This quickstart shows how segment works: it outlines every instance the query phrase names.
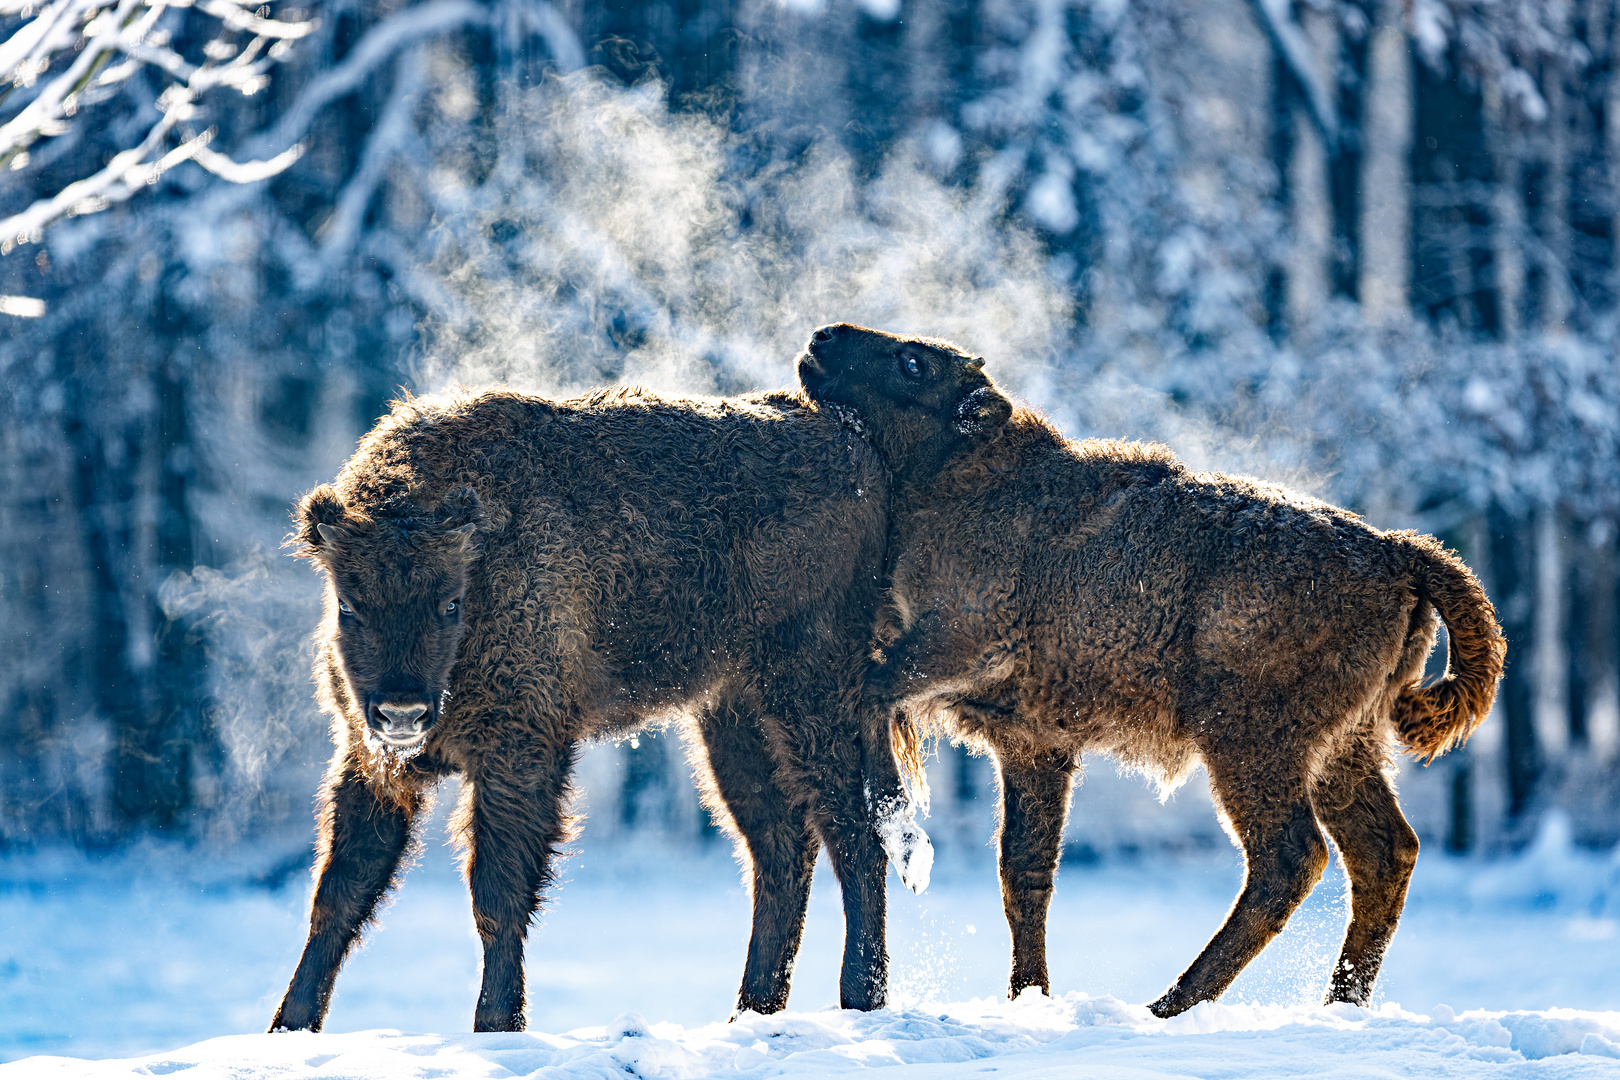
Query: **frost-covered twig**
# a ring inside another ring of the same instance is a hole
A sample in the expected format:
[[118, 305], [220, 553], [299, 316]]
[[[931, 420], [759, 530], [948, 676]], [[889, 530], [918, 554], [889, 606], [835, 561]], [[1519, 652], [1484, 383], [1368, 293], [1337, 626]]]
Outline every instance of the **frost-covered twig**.
[[[194, 6], [191, 0], [54, 0], [0, 44], [0, 79], [11, 85], [5, 94], [34, 90], [32, 99], [0, 127], [0, 167], [25, 167], [29, 148], [36, 141], [65, 133], [93, 100], [146, 66], [173, 80], [154, 103], [161, 115], [136, 146], [115, 155], [104, 167], [0, 222], [0, 252], [39, 238], [45, 226], [64, 217], [94, 211], [127, 198], [177, 163], [189, 159], [229, 181], [246, 182], [275, 174], [297, 158], [302, 149], [294, 145], [260, 161], [238, 162], [208, 147], [214, 131], [187, 136], [174, 148], [168, 143], [177, 126], [195, 117], [201, 97], [222, 86], [253, 95], [267, 83], [267, 68], [281, 56], [288, 43], [311, 33], [314, 21], [284, 22], [262, 16], [230, 0], [196, 0], [195, 7], [219, 20], [221, 32], [204, 47], [205, 62], [195, 65], [171, 48], [156, 24], [169, 9]], [[242, 31], [255, 35], [240, 51], [225, 38]], [[40, 78], [58, 61], [71, 57], [64, 71], [41, 83]], [[16, 0], [3, 0], [0, 15], [25, 10]]]
[[354, 90], [378, 67], [411, 43], [469, 25], [487, 23], [491, 10], [471, 0], [435, 0], [392, 14], [371, 28], [350, 51], [343, 62], [312, 80], [284, 112], [273, 131], [253, 145], [265, 147], [289, 145], [302, 139], [319, 111], [331, 102]]
[[0, 254], [7, 254], [21, 243], [38, 242], [46, 226], [62, 218], [97, 212], [127, 199], [146, 186], [154, 184], [165, 171], [189, 159], [216, 175], [236, 183], [248, 183], [277, 174], [302, 155], [303, 145], [295, 145], [271, 160], [238, 162], [208, 148], [214, 129], [202, 132], [154, 160], [150, 157], [161, 147], [180, 116], [180, 110], [172, 109], [150, 130], [139, 146], [115, 156], [104, 168], [89, 177], [68, 185], [55, 195], [35, 202], [22, 212], [0, 221]]
[[318, 232], [319, 256], [300, 264], [307, 284], [332, 271], [340, 257], [347, 254], [361, 232], [366, 209], [394, 156], [416, 136], [410, 120], [426, 83], [425, 63], [420, 46], [404, 55], [397, 66], [394, 93], [361, 154], [354, 174], [339, 194], [332, 214]]

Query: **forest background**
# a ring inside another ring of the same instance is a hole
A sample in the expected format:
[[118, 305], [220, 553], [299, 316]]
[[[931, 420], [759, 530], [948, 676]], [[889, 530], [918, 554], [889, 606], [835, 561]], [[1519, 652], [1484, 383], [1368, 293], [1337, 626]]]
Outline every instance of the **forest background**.
[[[813, 327], [836, 319], [955, 338], [1071, 434], [1163, 439], [1191, 464], [1278, 479], [1363, 513], [1372, 524], [1437, 532], [1478, 570], [1500, 611], [1512, 653], [1497, 710], [1469, 747], [1428, 768], [1404, 766], [1403, 800], [1425, 841], [1486, 856], [1522, 847], [1551, 809], [1591, 848], [1620, 840], [1620, 191], [1620, 4], [1613, 0], [409, 0], [296, 0], [250, 8], [228, 0], [0, 0], [0, 662], [0, 851], [66, 844], [99, 850], [155, 834], [219, 850], [248, 844], [306, 859], [312, 794], [329, 746], [308, 677], [320, 582], [279, 550], [293, 497], [329, 477], [393, 395], [496, 380], [553, 395], [619, 380], [675, 392], [730, 393], [792, 384], [794, 356]], [[712, 839], [670, 735], [592, 751], [584, 776], [596, 833]], [[1169, 804], [1103, 765], [1068, 841], [1078, 859], [1224, 843], [1197, 785]], [[947, 746], [935, 763], [935, 840], [981, 847], [989, 836], [990, 765]]]

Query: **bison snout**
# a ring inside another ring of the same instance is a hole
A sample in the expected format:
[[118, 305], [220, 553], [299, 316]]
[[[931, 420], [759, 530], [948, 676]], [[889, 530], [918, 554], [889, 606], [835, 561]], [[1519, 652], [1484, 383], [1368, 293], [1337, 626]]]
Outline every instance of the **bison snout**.
[[407, 702], [385, 701], [375, 707], [381, 718], [380, 731], [385, 740], [398, 743], [409, 743], [417, 741], [422, 737], [428, 706], [419, 702]]
[[849, 324], [840, 323], [827, 325], [813, 331], [805, 350], [800, 359], [801, 366], [809, 369], [814, 375], [828, 375], [826, 364], [827, 357], [820, 355], [820, 350], [832, 344], [849, 328]]

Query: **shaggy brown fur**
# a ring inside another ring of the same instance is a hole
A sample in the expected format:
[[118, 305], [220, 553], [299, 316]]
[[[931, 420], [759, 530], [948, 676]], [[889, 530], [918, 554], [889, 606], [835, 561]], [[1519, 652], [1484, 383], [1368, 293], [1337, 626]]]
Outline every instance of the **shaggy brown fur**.
[[[1246, 884], [1225, 923], [1199, 957], [1152, 1008], [1164, 1017], [1218, 996], [1282, 927], [1327, 866], [1323, 827], [1341, 850], [1351, 884], [1351, 919], [1327, 999], [1365, 1003], [1399, 916], [1418, 845], [1389, 784], [1392, 736], [1426, 759], [1462, 742], [1487, 713], [1503, 665], [1504, 645], [1491, 605], [1467, 567], [1429, 536], [1375, 530], [1348, 512], [1252, 479], [1189, 472], [1162, 447], [1109, 441], [1069, 442], [1036, 414], [1010, 408], [971, 359], [945, 343], [837, 325], [816, 333], [799, 365], [808, 393], [860, 426], [889, 464], [894, 484], [891, 605], [879, 631], [888, 662], [867, 677], [868, 702], [882, 714], [945, 722], [950, 732], [989, 748], [998, 763], [1002, 790], [1000, 859], [1004, 901], [1014, 943], [1011, 991], [1048, 986], [1044, 930], [1071, 787], [1080, 753], [1101, 750], [1172, 785], [1203, 762], [1222, 821], [1246, 855]], [[994, 423], [1010, 414], [1001, 433], [941, 462], [938, 447], [967, 421]], [[1437, 631], [1436, 608], [1449, 628], [1452, 666], [1437, 686], [1418, 685]]]
[[868, 773], [900, 786], [886, 736], [868, 763], [854, 719], [887, 536], [885, 471], [867, 445], [796, 395], [671, 402], [640, 391], [605, 391], [564, 403], [492, 391], [399, 403], [364, 439], [337, 479], [300, 501], [296, 541], [329, 581], [316, 670], [320, 699], [331, 717], [336, 752], [323, 791], [310, 937], [272, 1028], [320, 1028], [338, 968], [394, 879], [432, 785], [451, 772], [466, 778], [455, 820], [485, 956], [476, 1030], [523, 1027], [523, 940], [571, 824], [566, 808], [579, 744], [673, 714], [696, 714], [712, 807], [724, 808], [752, 878], [755, 917], [738, 1006], [768, 1013], [784, 1006], [819, 842], [826, 843], [844, 894], [847, 933], [840, 993], [845, 1007], [875, 1008], [885, 1001], [883, 859], [861, 783]]

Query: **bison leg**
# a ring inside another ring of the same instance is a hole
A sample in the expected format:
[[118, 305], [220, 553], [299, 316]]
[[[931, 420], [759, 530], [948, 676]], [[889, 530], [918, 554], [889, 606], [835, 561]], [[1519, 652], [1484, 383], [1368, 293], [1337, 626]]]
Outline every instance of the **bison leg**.
[[716, 792], [746, 848], [752, 875], [753, 925], [736, 1008], [771, 1014], [787, 1006], [793, 963], [799, 949], [819, 843], [803, 808], [795, 805], [779, 783], [763, 732], [753, 717], [740, 715], [734, 708], [723, 706], [704, 713], [699, 726]]
[[[840, 703], [854, 697], [829, 684], [826, 668], [781, 676], [777, 683], [795, 693], [792, 700], [780, 695], [765, 703], [766, 730], [773, 756], [779, 759], [779, 776], [800, 805], [810, 806], [810, 818], [828, 853], [843, 894], [846, 934], [840, 981], [840, 1001], [843, 1008], [866, 1010], [882, 1008], [886, 1001], [887, 971], [884, 880], [887, 866], [868, 795], [861, 734], [852, 707], [831, 718], [807, 714], [799, 702]], [[889, 750], [885, 725], [884, 750]]]
[[[1218, 998], [1247, 965], [1275, 937], [1321, 877], [1328, 860], [1327, 848], [1309, 801], [1304, 797], [1303, 755], [1290, 755], [1285, 748], [1277, 748], [1271, 760], [1257, 760], [1246, 748], [1227, 759], [1206, 754], [1213, 791], [1242, 845], [1246, 862], [1245, 885], [1227, 919], [1195, 961], [1150, 1008], [1158, 1017], [1174, 1016], [1202, 1001]], [[1278, 777], [1278, 765], [1298, 779]]]
[[[879, 754], [891, 754], [886, 723], [882, 731], [883, 747], [862, 749], [869, 740], [848, 730], [813, 732], [813, 719], [784, 713], [786, 732], [802, 736], [792, 755], [805, 766], [815, 825], [825, 845], [842, 893], [846, 933], [840, 980], [840, 1001], [843, 1008], [865, 1010], [881, 1009], [886, 1003], [888, 959], [885, 934], [886, 903], [885, 878], [888, 862], [878, 828], [895, 829], [898, 808], [868, 789], [869, 758]], [[821, 700], [840, 700], [835, 695]]]
[[324, 808], [320, 817], [315, 892], [311, 908], [309, 937], [291, 982], [269, 1030], [321, 1030], [337, 971], [386, 892], [393, 885], [402, 856], [410, 842], [414, 818], [421, 805], [420, 793], [410, 792], [406, 804], [380, 798], [365, 781], [357, 764], [348, 761], [333, 771], [323, 796]]
[[1339, 763], [1317, 790], [1314, 801], [1317, 814], [1342, 854], [1350, 884], [1351, 900], [1350, 920], [1326, 1000], [1367, 1004], [1386, 950], [1395, 933], [1418, 852], [1418, 838], [1402, 814], [1388, 780], [1374, 762], [1355, 768]]
[[487, 767], [470, 779], [457, 812], [456, 828], [467, 847], [466, 872], [471, 892], [475, 925], [484, 949], [482, 981], [474, 1019], [474, 1031], [519, 1031], [525, 1028], [524, 949], [526, 934], [539, 904], [540, 891], [551, 882], [553, 861], [558, 847], [568, 838], [570, 820], [565, 804], [575, 755], [571, 747], [543, 765], [525, 769], [517, 761], [503, 760], [499, 768]]
[[1050, 992], [1046, 958], [1046, 926], [1076, 763], [1073, 751], [1052, 750], [1030, 754], [1011, 753], [999, 747], [996, 754], [1002, 797], [999, 837], [999, 865], [1004, 908], [1012, 936], [1013, 954], [1009, 994], [1015, 998], [1025, 987], [1038, 986], [1044, 994]]
[[842, 891], [846, 932], [840, 979], [840, 1005], [844, 1009], [875, 1010], [886, 1005], [888, 962], [885, 932], [886, 904], [884, 876], [888, 865], [860, 791], [825, 791], [823, 805], [829, 810], [818, 824]]

